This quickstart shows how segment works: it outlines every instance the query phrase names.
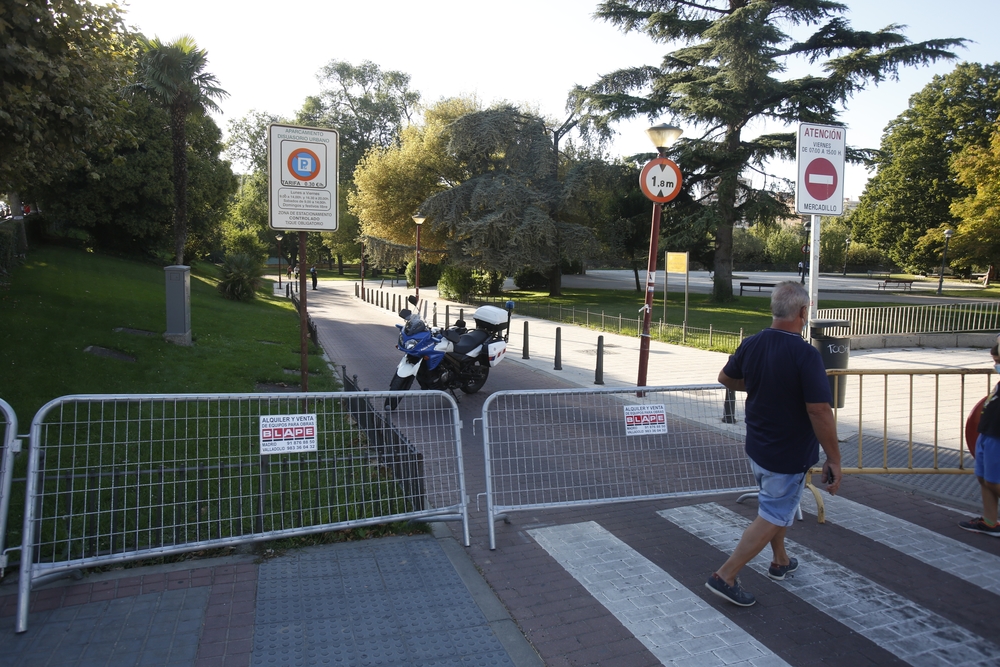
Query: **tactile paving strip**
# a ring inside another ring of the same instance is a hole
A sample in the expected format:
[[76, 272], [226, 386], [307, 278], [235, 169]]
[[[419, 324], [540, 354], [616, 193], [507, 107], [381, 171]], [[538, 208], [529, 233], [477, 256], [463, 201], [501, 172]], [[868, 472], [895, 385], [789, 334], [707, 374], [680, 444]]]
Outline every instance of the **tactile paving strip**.
[[36, 667], [40, 665], [80, 666], [103, 665], [194, 665], [209, 598], [210, 586], [201, 586], [139, 595], [33, 613], [29, 617], [29, 627], [38, 628], [36, 632], [14, 635], [12, 623], [0, 630], [0, 654], [9, 657], [0, 661], [5, 667]]
[[316, 665], [411, 665], [417, 667], [493, 667], [514, 665], [441, 547], [433, 537], [420, 537], [390, 538], [340, 545], [336, 549], [304, 550], [287, 554], [259, 566], [258, 593], [251, 665], [311, 666]]

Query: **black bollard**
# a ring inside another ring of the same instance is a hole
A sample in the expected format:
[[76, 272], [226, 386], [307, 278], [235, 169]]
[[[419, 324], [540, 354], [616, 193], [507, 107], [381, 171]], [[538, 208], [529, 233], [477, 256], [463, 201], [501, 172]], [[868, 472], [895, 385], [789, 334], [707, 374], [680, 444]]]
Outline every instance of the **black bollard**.
[[735, 392], [727, 387], [724, 402], [724, 410], [723, 423], [733, 424], [736, 423], [735, 410]]
[[604, 343], [604, 339], [603, 335], [598, 337], [597, 348], [597, 359], [595, 375], [595, 384], [600, 385], [604, 385], [603, 376], [603, 365]]
[[450, 306], [446, 304], [445, 311], [445, 329], [449, 328], [450, 324]]
[[432, 311], [433, 309], [433, 315], [432, 326], [437, 328], [438, 324], [437, 311], [437, 303], [435, 302], [434, 301]]
[[557, 327], [555, 331], [555, 351], [554, 370], [562, 370], [561, 361], [561, 327]]
[[524, 321], [524, 327], [522, 353], [522, 359], [530, 359], [529, 352], [529, 325], [528, 321]]

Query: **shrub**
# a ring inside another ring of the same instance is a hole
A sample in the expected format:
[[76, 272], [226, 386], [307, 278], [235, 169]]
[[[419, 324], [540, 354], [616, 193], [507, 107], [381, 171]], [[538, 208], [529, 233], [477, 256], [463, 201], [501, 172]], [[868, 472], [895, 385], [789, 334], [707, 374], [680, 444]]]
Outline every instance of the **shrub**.
[[513, 279], [517, 288], [523, 290], [547, 290], [549, 286], [549, 280], [546, 275], [532, 268], [522, 268], [514, 274]]
[[222, 266], [222, 275], [218, 288], [225, 298], [237, 301], [248, 301], [254, 299], [257, 291], [262, 285], [263, 266], [257, 258], [244, 253], [236, 253], [226, 256]]
[[437, 284], [439, 294], [445, 299], [461, 301], [475, 291], [476, 283], [470, 270], [451, 265], [447, 265], [442, 268], [440, 278]]
[[[425, 262], [421, 262], [420, 281], [420, 287], [427, 287], [436, 285], [441, 277], [442, 269], [441, 265]], [[408, 286], [414, 286], [415, 280], [415, 261], [411, 261], [406, 265], [405, 274]]]
[[472, 277], [475, 282], [474, 293], [478, 295], [500, 295], [505, 278], [504, 273], [489, 271], [472, 271]]
[[12, 221], [0, 222], [0, 277], [7, 276], [13, 269], [16, 262], [18, 238], [18, 231], [14, 222]]

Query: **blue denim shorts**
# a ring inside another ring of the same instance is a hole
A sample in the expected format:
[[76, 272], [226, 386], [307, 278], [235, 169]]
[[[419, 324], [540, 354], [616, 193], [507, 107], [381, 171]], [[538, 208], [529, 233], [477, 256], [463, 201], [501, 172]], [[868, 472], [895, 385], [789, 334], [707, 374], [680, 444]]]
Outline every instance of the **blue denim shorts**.
[[993, 484], [1000, 484], [1000, 440], [985, 434], [979, 434], [976, 445], [975, 470], [975, 475]]
[[752, 469], [759, 487], [758, 502], [758, 515], [770, 523], [778, 526], [787, 527], [792, 525], [805, 487], [806, 473], [790, 474], [775, 473], [764, 469], [751, 460]]

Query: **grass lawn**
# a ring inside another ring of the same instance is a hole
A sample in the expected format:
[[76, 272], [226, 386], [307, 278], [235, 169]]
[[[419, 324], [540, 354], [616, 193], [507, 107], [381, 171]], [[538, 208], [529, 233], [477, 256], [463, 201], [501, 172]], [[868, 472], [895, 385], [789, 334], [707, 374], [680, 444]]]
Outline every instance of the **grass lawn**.
[[[0, 396], [13, 406], [21, 422], [27, 422], [44, 403], [59, 396], [78, 393], [148, 393], [253, 392], [258, 382], [298, 384], [298, 376], [286, 374], [283, 370], [300, 368], [298, 318], [290, 301], [273, 298], [266, 287], [252, 303], [228, 302], [218, 292], [214, 265], [196, 263], [191, 272], [191, 316], [194, 346], [184, 347], [165, 342], [161, 335], [165, 328], [165, 284], [162, 266], [93, 254], [73, 249], [45, 246], [31, 250], [25, 263], [14, 271], [10, 284], [0, 288]], [[310, 390], [334, 390], [336, 382], [315, 349], [310, 350]], [[126, 353], [137, 361], [131, 362], [84, 353], [87, 346], [98, 346]], [[114, 331], [117, 327], [153, 332], [146, 336]]]

